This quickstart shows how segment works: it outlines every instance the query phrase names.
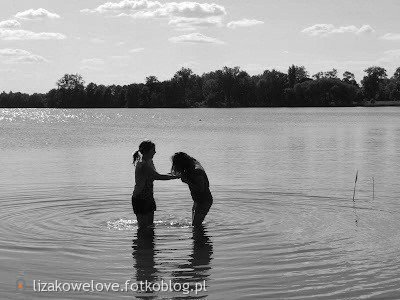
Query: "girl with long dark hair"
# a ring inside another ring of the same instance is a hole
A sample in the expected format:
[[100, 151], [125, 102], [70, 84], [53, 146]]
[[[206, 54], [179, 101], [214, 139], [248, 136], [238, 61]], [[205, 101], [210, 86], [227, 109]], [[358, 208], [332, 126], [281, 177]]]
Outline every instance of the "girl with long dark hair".
[[159, 174], [156, 170], [153, 162], [153, 158], [156, 152], [154, 143], [148, 140], [140, 143], [139, 148], [133, 155], [133, 163], [135, 166], [135, 185], [132, 197], [132, 204], [133, 210], [137, 218], [138, 226], [140, 227], [144, 227], [153, 225], [154, 219], [154, 212], [156, 209], [156, 204], [154, 199], [153, 186], [153, 180], [169, 180], [179, 178], [178, 176], [167, 174]]
[[192, 225], [197, 226], [201, 225], [213, 203], [213, 198], [209, 188], [209, 181], [206, 172], [199, 162], [194, 158], [183, 152], [177, 152], [172, 157], [172, 164], [171, 173], [179, 176], [184, 183], [188, 184], [193, 201], [194, 201], [192, 209]]

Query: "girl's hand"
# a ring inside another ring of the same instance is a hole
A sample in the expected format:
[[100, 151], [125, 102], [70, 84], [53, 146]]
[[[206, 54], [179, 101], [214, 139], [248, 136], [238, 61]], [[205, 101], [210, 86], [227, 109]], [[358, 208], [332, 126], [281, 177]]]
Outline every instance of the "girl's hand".
[[180, 177], [180, 175], [179, 174], [167, 173], [170, 177], [171, 175], [171, 178], [175, 179], [179, 179]]

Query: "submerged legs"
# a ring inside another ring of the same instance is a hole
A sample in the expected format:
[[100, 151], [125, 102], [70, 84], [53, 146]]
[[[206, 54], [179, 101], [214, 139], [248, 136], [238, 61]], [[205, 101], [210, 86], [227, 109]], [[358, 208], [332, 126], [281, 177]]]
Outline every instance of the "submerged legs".
[[153, 226], [154, 222], [154, 212], [151, 212], [147, 214], [138, 214], [136, 215], [138, 224], [139, 229], [140, 228], [144, 228], [148, 227]]

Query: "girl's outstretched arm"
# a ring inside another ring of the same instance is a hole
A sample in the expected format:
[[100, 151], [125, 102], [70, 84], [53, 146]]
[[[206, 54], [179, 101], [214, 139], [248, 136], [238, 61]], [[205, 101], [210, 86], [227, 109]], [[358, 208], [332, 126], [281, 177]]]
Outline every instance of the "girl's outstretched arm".
[[179, 178], [180, 177], [175, 175], [169, 174], [159, 174], [155, 169], [153, 164], [151, 168], [150, 166], [148, 169], [148, 176], [154, 180], [170, 180]]

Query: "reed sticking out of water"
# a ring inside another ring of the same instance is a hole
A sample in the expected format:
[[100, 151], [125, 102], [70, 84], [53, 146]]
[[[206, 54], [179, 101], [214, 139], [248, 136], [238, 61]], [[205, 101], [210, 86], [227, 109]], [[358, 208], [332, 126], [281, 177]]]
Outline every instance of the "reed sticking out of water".
[[358, 171], [357, 169], [356, 178], [355, 176], [355, 181], [353, 193], [353, 202], [355, 202], [355, 197], [356, 185], [358, 177]]
[[356, 174], [355, 181], [353, 192], [353, 210], [355, 217], [355, 223], [357, 227], [358, 225], [358, 217], [355, 204], [355, 197], [356, 185], [358, 177], [358, 169]]
[[373, 201], [374, 199], [374, 177], [372, 177], [373, 189]]

